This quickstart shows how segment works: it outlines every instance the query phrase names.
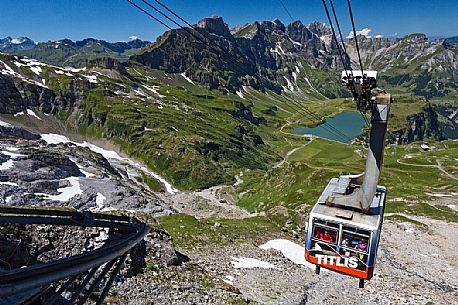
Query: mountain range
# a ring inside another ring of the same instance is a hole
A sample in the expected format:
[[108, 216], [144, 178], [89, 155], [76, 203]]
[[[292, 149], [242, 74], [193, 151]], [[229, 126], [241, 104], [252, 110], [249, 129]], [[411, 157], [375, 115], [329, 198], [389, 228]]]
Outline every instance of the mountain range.
[[36, 43], [28, 38], [20, 38], [12, 39], [9, 37], [0, 40], [0, 52], [11, 53], [36, 59], [49, 64], [64, 66], [81, 67], [87, 64], [90, 60], [102, 57], [106, 57], [115, 58], [119, 60], [126, 60], [133, 54], [151, 42], [135, 39], [128, 42], [109, 42], [92, 38], [88, 38], [80, 41], [74, 41], [67, 39]]
[[[27, 50], [9, 50], [9, 54], [0, 54], [0, 113], [14, 121], [29, 122], [36, 128], [54, 128], [53, 132], [74, 133], [115, 142], [126, 153], [142, 161], [181, 189], [203, 188], [233, 181], [235, 172], [242, 168], [262, 170], [281, 159], [281, 154], [272, 143], [281, 139], [283, 132], [296, 126], [313, 126], [323, 121], [324, 117], [351, 108], [349, 100], [332, 100], [337, 97], [348, 97], [349, 93], [340, 85], [339, 72], [343, 66], [328, 28], [317, 21], [305, 26], [299, 20], [285, 26], [279, 20], [259, 22], [230, 29], [221, 17], [204, 18], [195, 25], [196, 32], [182, 29], [167, 31], [153, 43], [134, 41], [127, 43], [112, 43], [91, 39], [75, 42], [69, 40], [41, 43]], [[359, 37], [362, 59], [366, 68], [380, 70], [380, 87], [398, 95], [397, 112], [393, 111], [389, 138], [391, 142], [406, 143], [431, 137], [441, 139], [446, 136], [455, 137], [458, 124], [456, 105], [458, 72], [457, 48], [445, 41], [429, 42], [423, 34], [413, 34], [397, 40]], [[344, 43], [349, 54], [343, 60], [356, 68], [357, 57], [351, 40]], [[32, 109], [41, 114], [39, 123], [31, 116], [17, 116]], [[319, 114], [314, 119], [303, 114], [304, 106]]]
[[[343, 64], [338, 55], [337, 46], [331, 38], [330, 29], [319, 22], [313, 22], [306, 26], [299, 21], [284, 25], [280, 20], [257, 22], [230, 29], [221, 17], [204, 18], [195, 25], [196, 34], [186, 29], [179, 29], [166, 32], [153, 43], [139, 40], [112, 43], [91, 38], [74, 42], [67, 39], [36, 44], [28, 38], [12, 39], [8, 37], [0, 41], [0, 51], [30, 57], [53, 65], [64, 66], [83, 67], [95, 58], [108, 57], [124, 61], [130, 60], [169, 73], [184, 73], [192, 79], [213, 89], [227, 90], [235, 92], [245, 86], [250, 86], [259, 90], [269, 89], [278, 93], [287, 90], [318, 96], [323, 95], [329, 98], [347, 95], [346, 91], [342, 89], [334, 72], [343, 70]], [[456, 37], [430, 42], [424, 34], [417, 33], [398, 39], [368, 38], [359, 34], [362, 60], [366, 69], [372, 69], [380, 71], [380, 84], [387, 89], [418, 94], [430, 98], [457, 96], [457, 81], [458, 59], [456, 43]], [[354, 40], [344, 42], [348, 55], [344, 59], [346, 65], [352, 64], [354, 69], [358, 69], [358, 61], [354, 45]]]

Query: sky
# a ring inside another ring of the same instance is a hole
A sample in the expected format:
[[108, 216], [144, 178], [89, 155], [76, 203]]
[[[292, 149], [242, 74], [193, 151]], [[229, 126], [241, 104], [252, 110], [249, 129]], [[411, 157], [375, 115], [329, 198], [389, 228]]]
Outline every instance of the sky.
[[[167, 29], [131, 5], [125, 0], [0, 0], [0, 39], [9, 36], [14, 38], [24, 36], [28, 37], [37, 42], [67, 38], [74, 40], [79, 40], [90, 37], [112, 41], [127, 41], [132, 37], [153, 41]], [[356, 28], [371, 36], [400, 37], [407, 34], [419, 32], [432, 36], [450, 37], [458, 35], [458, 0], [351, 0]], [[205, 17], [222, 16], [229, 26], [279, 18], [286, 25], [292, 20], [281, 4], [282, 1], [294, 20], [301, 20], [305, 25], [315, 20], [328, 24], [323, 6], [322, 0], [263, 0], [259, 1], [245, 0], [160, 0], [189, 22], [194, 23]], [[350, 33], [351, 27], [346, 0], [334, 0], [334, 2], [345, 37]], [[146, 8], [141, 0], [131, 0]], [[162, 17], [150, 9], [154, 16]], [[148, 0], [153, 4], [158, 6], [154, 0]], [[170, 23], [172, 28], [177, 27]]]

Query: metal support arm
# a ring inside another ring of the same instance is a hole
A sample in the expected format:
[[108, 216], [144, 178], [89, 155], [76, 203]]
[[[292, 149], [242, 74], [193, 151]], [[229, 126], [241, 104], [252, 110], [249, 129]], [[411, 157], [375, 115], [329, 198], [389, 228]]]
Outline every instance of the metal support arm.
[[392, 98], [390, 94], [381, 93], [376, 96], [373, 104], [369, 145], [368, 150], [366, 164], [366, 169], [363, 174], [355, 176], [341, 176], [339, 179], [339, 185], [338, 189], [326, 199], [326, 204], [353, 208], [356, 209], [361, 209], [364, 213], [368, 213], [377, 189], [378, 184], [383, 161], [383, 156], [389, 111]]

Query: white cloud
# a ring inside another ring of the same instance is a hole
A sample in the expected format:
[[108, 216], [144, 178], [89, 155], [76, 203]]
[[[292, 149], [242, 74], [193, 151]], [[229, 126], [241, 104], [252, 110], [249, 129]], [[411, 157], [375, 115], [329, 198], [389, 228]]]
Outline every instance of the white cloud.
[[129, 39], [133, 41], [134, 40], [138, 39], [138, 36], [134, 35], [130, 36]]
[[[365, 28], [359, 31], [356, 31], [357, 36], [360, 35], [362, 35], [366, 37], [367, 38], [371, 38], [371, 36], [369, 34], [372, 30], [368, 28]], [[354, 34], [352, 30], [346, 38], [349, 39], [353, 38], [354, 36]]]
[[379, 34], [380, 35], [376, 35], [375, 38], [383, 38], [383, 35]]

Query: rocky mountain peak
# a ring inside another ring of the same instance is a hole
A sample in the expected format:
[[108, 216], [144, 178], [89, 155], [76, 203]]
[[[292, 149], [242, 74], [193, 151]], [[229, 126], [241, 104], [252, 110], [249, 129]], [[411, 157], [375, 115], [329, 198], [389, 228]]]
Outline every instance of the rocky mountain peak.
[[278, 29], [284, 32], [285, 30], [285, 25], [277, 18], [272, 21], [272, 22], [276, 27]]
[[280, 20], [276, 19], [272, 21], [264, 21], [259, 24], [260, 29], [263, 31], [271, 32], [275, 32], [280, 34], [285, 32], [285, 27], [283, 23]]
[[306, 27], [311, 31], [311, 32], [315, 34], [319, 37], [320, 37], [332, 34], [331, 33], [330, 29], [323, 23], [315, 21], [311, 23]]
[[3, 39], [0, 39], [0, 51], [18, 50], [29, 49], [34, 47], [35, 46], [35, 42], [30, 39], [31, 38], [23, 37], [13, 38], [9, 36]]
[[242, 29], [249, 25], [248, 23], [244, 24], [237, 24], [234, 28], [230, 29], [231, 34], [233, 35], [237, 33]]
[[287, 26], [286, 31], [287, 36], [288, 36], [293, 40], [297, 42], [303, 43], [307, 42], [311, 40], [317, 39], [319, 40], [317, 36], [306, 27], [302, 22], [298, 20], [293, 22]]
[[420, 33], [415, 33], [413, 34], [407, 35], [402, 38], [402, 40], [412, 42], [427, 42], [428, 40], [426, 34]]
[[224, 22], [222, 17], [216, 16], [209, 18], [205, 18], [200, 21], [197, 23], [197, 27], [204, 29], [211, 33], [222, 36], [227, 37], [231, 36], [231, 34], [228, 25]]

